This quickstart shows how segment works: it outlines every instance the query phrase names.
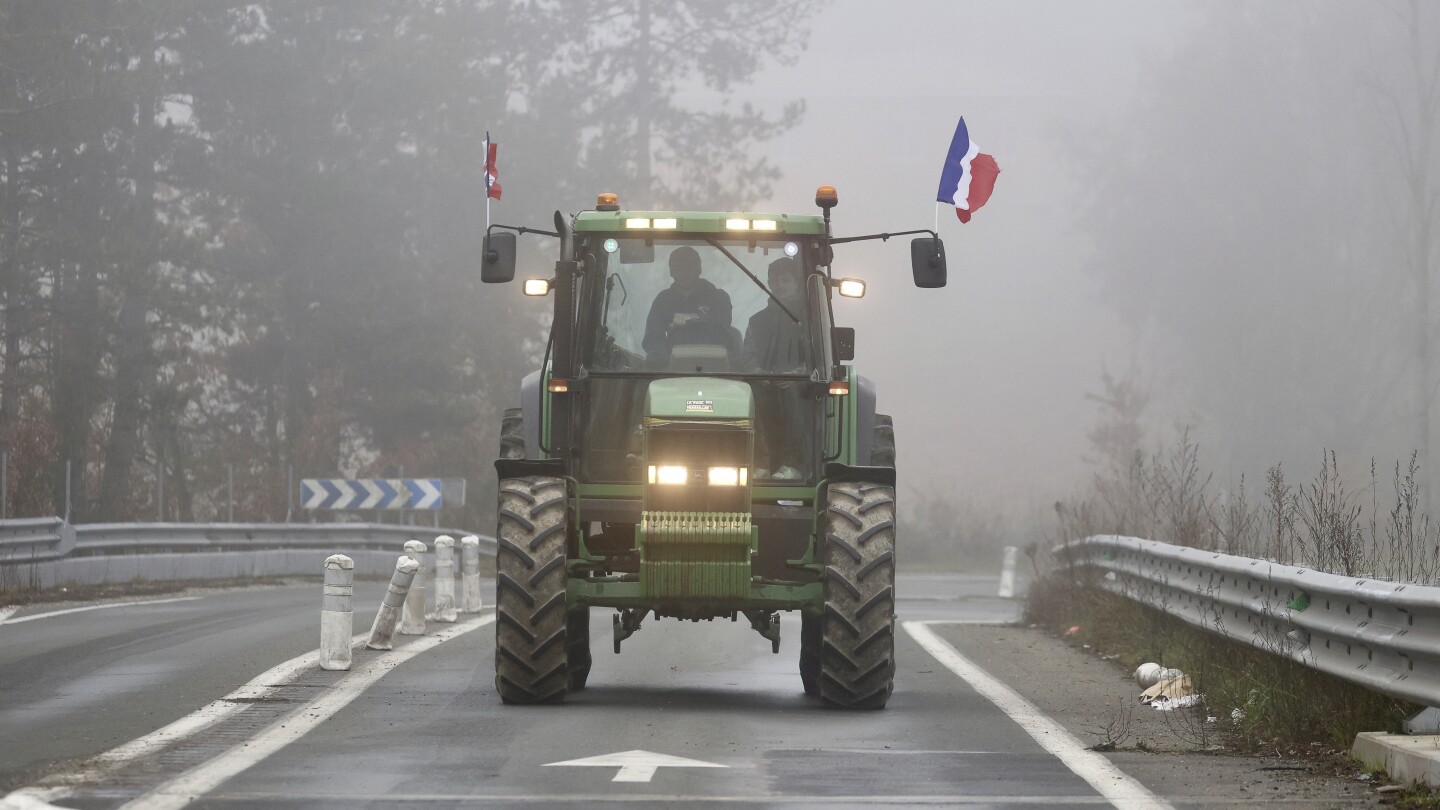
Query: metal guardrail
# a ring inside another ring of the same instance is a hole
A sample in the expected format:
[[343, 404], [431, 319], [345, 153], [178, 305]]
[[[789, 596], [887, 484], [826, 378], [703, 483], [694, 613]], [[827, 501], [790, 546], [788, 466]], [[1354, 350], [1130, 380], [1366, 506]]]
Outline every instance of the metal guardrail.
[[[418, 539], [428, 543], [441, 533], [457, 537], [471, 533], [455, 529], [363, 523], [332, 523], [314, 524], [164, 523], [66, 524], [60, 517], [0, 521], [0, 565], [12, 565], [55, 560], [77, 556], [112, 555], [178, 551], [224, 551], [275, 548], [329, 548], [399, 550], [407, 540]], [[494, 538], [480, 535], [482, 545], [494, 548]]]
[[1390, 696], [1429, 706], [1440, 706], [1440, 588], [1334, 575], [1303, 568], [1129, 537], [1094, 536], [1059, 547], [1056, 552], [1078, 578], [1170, 614], [1200, 628], [1246, 643]]

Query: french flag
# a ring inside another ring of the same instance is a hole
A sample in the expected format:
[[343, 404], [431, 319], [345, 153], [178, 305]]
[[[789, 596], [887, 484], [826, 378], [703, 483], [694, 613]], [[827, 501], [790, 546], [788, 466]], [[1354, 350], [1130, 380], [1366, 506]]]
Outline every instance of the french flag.
[[970, 140], [963, 116], [958, 124], [945, 160], [937, 194], [937, 201], [955, 206], [957, 216], [962, 223], [968, 223], [973, 213], [985, 204], [991, 195], [1000, 170], [993, 156], [978, 152], [978, 147]]

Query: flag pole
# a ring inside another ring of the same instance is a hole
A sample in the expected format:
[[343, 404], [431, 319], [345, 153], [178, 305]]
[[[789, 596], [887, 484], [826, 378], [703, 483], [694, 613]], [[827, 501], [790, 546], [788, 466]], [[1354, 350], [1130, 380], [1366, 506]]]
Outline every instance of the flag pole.
[[937, 201], [935, 204], [935, 217], [934, 230], [938, 237], [938, 227], [939, 215], [940, 203]]
[[485, 222], [486, 226], [485, 233], [488, 237], [490, 222], [490, 199], [489, 158], [490, 134], [487, 129], [486, 133], [484, 154], [482, 156], [482, 169], [485, 203]]

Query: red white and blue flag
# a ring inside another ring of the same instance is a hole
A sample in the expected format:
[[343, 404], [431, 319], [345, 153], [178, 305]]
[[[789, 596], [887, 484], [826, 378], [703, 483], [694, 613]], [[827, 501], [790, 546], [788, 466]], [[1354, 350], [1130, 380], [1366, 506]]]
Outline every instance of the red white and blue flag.
[[963, 116], [958, 124], [945, 160], [937, 194], [937, 201], [955, 206], [957, 216], [962, 223], [968, 223], [973, 213], [985, 204], [992, 194], [995, 182], [1000, 170], [995, 160], [991, 155], [979, 153], [977, 145], [970, 140]]
[[488, 131], [484, 142], [485, 168], [485, 182], [487, 198], [501, 199], [502, 188], [497, 179], [498, 175], [496, 164], [498, 144], [490, 140]]

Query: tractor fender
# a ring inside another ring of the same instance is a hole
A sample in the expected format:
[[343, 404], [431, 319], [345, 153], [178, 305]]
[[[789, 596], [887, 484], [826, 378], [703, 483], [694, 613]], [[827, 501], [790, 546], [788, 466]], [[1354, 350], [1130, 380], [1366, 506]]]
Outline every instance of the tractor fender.
[[525, 452], [525, 459], [537, 459], [542, 458], [540, 447], [541, 427], [541, 370], [528, 373], [521, 381], [521, 403]]
[[855, 459], [858, 464], [868, 464], [871, 457], [875, 425], [875, 418], [877, 407], [877, 392], [874, 382], [863, 376], [857, 375], [856, 412], [856, 427], [854, 436], [855, 446]]

